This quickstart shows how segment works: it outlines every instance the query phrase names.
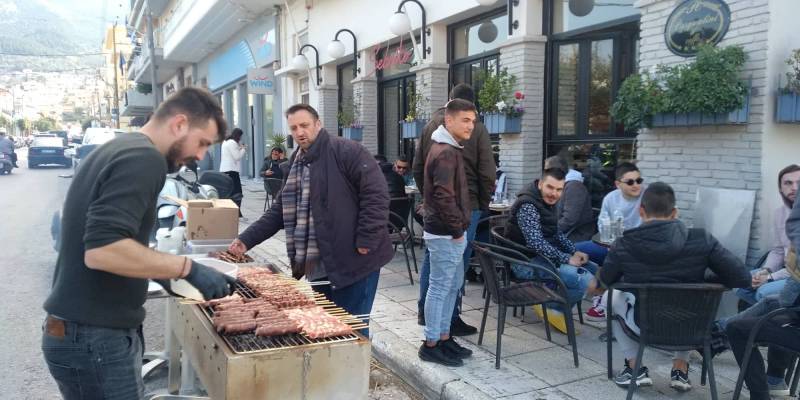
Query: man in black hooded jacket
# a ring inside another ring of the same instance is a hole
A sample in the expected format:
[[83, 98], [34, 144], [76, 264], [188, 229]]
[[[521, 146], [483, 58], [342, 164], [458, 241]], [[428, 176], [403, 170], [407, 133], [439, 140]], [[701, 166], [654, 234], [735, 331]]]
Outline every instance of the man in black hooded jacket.
[[[702, 229], [689, 229], [678, 219], [674, 191], [667, 183], [657, 182], [645, 189], [639, 210], [643, 223], [639, 227], [626, 230], [624, 236], [617, 240], [610, 250], [603, 266], [598, 273], [601, 282], [608, 286], [620, 281], [628, 283], [704, 283], [707, 267], [716, 275], [713, 280], [731, 288], [747, 287], [750, 283], [750, 276], [742, 261], [725, 248], [709, 233]], [[652, 384], [647, 368], [642, 366], [634, 377], [633, 368], [639, 344], [624, 333], [621, 326], [616, 320], [612, 325], [614, 335], [625, 358], [625, 367], [615, 378], [615, 383], [625, 388], [633, 380], [640, 386]], [[628, 328], [638, 334], [639, 330], [635, 322], [635, 294], [619, 291], [613, 291], [612, 307], [615, 315], [622, 316]], [[676, 352], [673, 362], [670, 386], [680, 392], [691, 389], [688, 373], [688, 352]], [[607, 304], [604, 295], [603, 304]]]

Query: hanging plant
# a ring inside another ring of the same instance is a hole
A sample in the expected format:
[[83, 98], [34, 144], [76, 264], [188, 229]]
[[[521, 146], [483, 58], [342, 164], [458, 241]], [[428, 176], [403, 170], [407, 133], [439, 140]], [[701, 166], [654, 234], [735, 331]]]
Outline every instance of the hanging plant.
[[785, 92], [792, 92], [796, 94], [800, 94], [800, 49], [794, 49], [790, 57], [785, 60], [786, 64], [790, 67], [790, 71], [786, 73], [787, 80], [787, 84], [785, 88], [781, 88]]
[[486, 70], [482, 71], [479, 79], [482, 83], [482, 87], [478, 93], [478, 101], [480, 105], [481, 114], [492, 113], [504, 114], [510, 117], [519, 117], [524, 113], [524, 109], [521, 104], [521, 100], [525, 97], [523, 93], [516, 89], [516, 77], [508, 73], [507, 68], [495, 73], [491, 70]]
[[[740, 76], [740, 71], [746, 59], [745, 51], [739, 46], [720, 48], [704, 45], [699, 48], [695, 62], [672, 66], [659, 65], [653, 74], [642, 73], [629, 76], [621, 85], [610, 111], [615, 121], [623, 123], [628, 130], [637, 130], [643, 127], [652, 127], [654, 114], [692, 114], [711, 116], [718, 116], [741, 108], [746, 105], [748, 90], [747, 84]], [[715, 123], [726, 123], [721, 118], [713, 117]]]

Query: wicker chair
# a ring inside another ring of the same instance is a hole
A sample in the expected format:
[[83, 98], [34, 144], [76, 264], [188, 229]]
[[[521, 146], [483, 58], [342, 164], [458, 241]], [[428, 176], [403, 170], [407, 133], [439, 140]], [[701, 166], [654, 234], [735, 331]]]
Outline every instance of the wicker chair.
[[[638, 342], [639, 346], [633, 371], [640, 371], [644, 349], [648, 346], [667, 351], [692, 350], [703, 347], [703, 366], [708, 372], [712, 399], [717, 400], [717, 392], [710, 345], [712, 327], [723, 292], [727, 290], [723, 285], [712, 283], [692, 283], [670, 284], [657, 283], [647, 284], [617, 283], [608, 287], [606, 312], [608, 316], [607, 321], [607, 335], [612, 338], [612, 319], [619, 322], [625, 334]], [[640, 331], [638, 335], [629, 329], [620, 316], [615, 317], [612, 306], [613, 290], [632, 291], [636, 292], [636, 310], [638, 317], [637, 323]], [[607, 370], [609, 379], [613, 379], [612, 341], [607, 339]], [[628, 388], [627, 399], [631, 400], [638, 385], [632, 383]]]

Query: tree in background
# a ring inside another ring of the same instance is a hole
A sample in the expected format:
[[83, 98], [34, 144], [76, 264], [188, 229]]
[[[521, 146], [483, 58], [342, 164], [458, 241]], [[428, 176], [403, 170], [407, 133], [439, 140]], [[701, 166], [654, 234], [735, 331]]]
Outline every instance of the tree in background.
[[16, 122], [17, 127], [22, 134], [26, 135], [30, 133], [31, 126], [31, 122], [28, 119], [24, 118], [22, 119], [18, 119]]
[[11, 121], [3, 116], [4, 115], [0, 115], [0, 127], [6, 128], [10, 128], [11, 126]]
[[33, 123], [34, 128], [39, 132], [43, 132], [55, 129], [57, 124], [53, 118], [47, 117], [42, 117]]

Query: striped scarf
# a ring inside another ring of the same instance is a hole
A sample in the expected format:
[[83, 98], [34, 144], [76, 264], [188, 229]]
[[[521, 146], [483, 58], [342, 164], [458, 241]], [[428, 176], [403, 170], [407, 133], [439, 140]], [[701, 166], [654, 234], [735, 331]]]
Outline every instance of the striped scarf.
[[294, 275], [304, 274], [310, 277], [319, 262], [319, 252], [310, 201], [310, 166], [305, 161], [306, 152], [301, 149], [297, 154], [282, 192], [283, 218], [288, 255]]

